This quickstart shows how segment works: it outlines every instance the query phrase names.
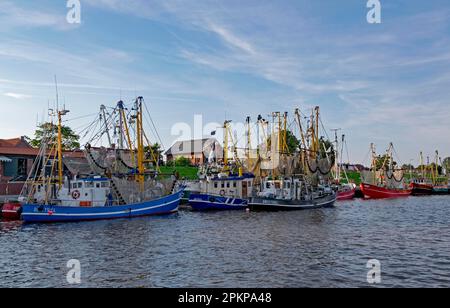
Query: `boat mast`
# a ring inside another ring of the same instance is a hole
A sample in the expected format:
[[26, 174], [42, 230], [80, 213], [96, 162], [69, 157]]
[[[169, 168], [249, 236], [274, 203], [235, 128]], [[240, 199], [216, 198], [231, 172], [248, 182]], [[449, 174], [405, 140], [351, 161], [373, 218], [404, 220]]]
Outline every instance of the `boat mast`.
[[58, 179], [59, 189], [61, 189], [63, 184], [63, 158], [62, 131], [62, 117], [69, 113], [71, 111], [65, 110], [61, 110], [63, 111], [58, 111], [58, 162]]
[[340, 158], [339, 151], [339, 147], [338, 134], [336, 133], [342, 129], [332, 129], [331, 131], [335, 133], [335, 151], [334, 149], [335, 155], [335, 173], [336, 171], [335, 177], [336, 183], [339, 183], [340, 181], [341, 176], [340, 172], [341, 172], [339, 164], [339, 156]]
[[[127, 122], [124, 105], [123, 101], [119, 101], [118, 104], [119, 111], [120, 115], [120, 125], [124, 128], [127, 140], [131, 158], [131, 162], [133, 167], [135, 166], [135, 157], [133, 144], [131, 140], [130, 131]], [[123, 146], [123, 129], [121, 132], [122, 144]]]
[[123, 121], [121, 111], [122, 109], [123, 111], [123, 102], [121, 101], [118, 102], [119, 112], [119, 149], [123, 150], [124, 148], [124, 141], [123, 130], [124, 132]]
[[377, 179], [376, 175], [377, 171], [377, 164], [376, 151], [375, 144], [373, 143], [371, 143], [372, 161], [372, 168], [374, 185], [378, 184], [377, 183]]
[[136, 124], [137, 158], [137, 164], [138, 173], [137, 180], [140, 185], [141, 191], [142, 193], [144, 190], [145, 176], [144, 155], [144, 151], [143, 128], [143, 124], [142, 105], [143, 97], [138, 97], [135, 102], [135, 110], [136, 112], [135, 116]]
[[306, 170], [305, 155], [309, 154], [307, 153], [306, 152], [307, 148], [307, 144], [305, 135], [301, 121], [301, 114], [299, 109], [297, 108], [295, 111], [295, 113], [299, 127], [301, 138], [302, 143], [305, 150], [305, 152], [301, 151], [300, 152], [302, 163], [303, 170], [307, 171]]
[[231, 121], [226, 120], [223, 127], [224, 129], [224, 171], [228, 173], [229, 171], [228, 162], [229, 164], [229, 147], [228, 149], [229, 143], [229, 126], [231, 122]]
[[320, 107], [318, 106], [317, 106], [315, 108], [315, 140], [316, 142], [315, 147], [315, 151], [318, 159], [319, 155], [320, 148], [319, 131], [320, 111]]
[[247, 160], [248, 170], [250, 170], [252, 164], [251, 163], [251, 122], [251, 118], [249, 117], [248, 116], [246, 120], [247, 128]]
[[420, 159], [421, 175], [423, 179], [424, 182], [425, 180], [425, 170], [424, 161], [423, 152], [420, 152]]
[[105, 131], [107, 135], [109, 146], [110, 147], [112, 147], [112, 141], [108, 126], [108, 123], [106, 115], [106, 107], [105, 105], [101, 105], [100, 108], [101, 115], [99, 116], [104, 119], [103, 120], [105, 127]]

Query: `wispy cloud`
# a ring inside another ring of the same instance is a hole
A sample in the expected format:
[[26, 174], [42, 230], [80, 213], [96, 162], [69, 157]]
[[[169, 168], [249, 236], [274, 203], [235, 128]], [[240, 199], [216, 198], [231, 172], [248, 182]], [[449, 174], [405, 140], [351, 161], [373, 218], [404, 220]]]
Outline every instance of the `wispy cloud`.
[[33, 97], [31, 95], [16, 93], [11, 93], [7, 92], [9, 93], [3, 93], [4, 96], [20, 100], [31, 98]]

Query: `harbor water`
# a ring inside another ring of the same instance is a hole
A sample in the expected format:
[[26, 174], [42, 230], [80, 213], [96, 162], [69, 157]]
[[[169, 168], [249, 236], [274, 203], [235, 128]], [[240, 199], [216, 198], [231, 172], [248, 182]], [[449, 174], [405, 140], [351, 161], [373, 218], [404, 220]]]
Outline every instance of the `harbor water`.
[[432, 197], [377, 201], [356, 200], [337, 204], [337, 208], [295, 212], [262, 213], [244, 212], [202, 213], [183, 211], [172, 216], [47, 225], [24, 225], [19, 222], [0, 222], [0, 287], [74, 287], [67, 282], [67, 261], [75, 259], [81, 263], [81, 283], [78, 287], [306, 287], [371, 287], [367, 280], [368, 260], [375, 259], [381, 263], [381, 282], [377, 287], [450, 287], [450, 196]]

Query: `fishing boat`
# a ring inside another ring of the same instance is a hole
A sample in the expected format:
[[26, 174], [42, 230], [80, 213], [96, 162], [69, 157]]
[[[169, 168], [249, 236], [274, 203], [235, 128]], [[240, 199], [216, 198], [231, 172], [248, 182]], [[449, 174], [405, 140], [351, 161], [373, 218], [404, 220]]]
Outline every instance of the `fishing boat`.
[[410, 188], [412, 191], [412, 195], [417, 196], [425, 196], [432, 195], [433, 193], [433, 189], [434, 189], [433, 185], [425, 182], [419, 181], [415, 181], [410, 184]]
[[427, 165], [424, 164], [424, 156], [422, 151], [420, 154], [421, 170], [419, 179], [412, 182], [413, 195], [442, 195], [449, 194], [449, 190], [448, 179], [446, 176], [441, 174], [442, 164], [441, 158], [439, 156], [439, 151], [435, 151], [435, 160], [432, 164], [429, 156], [427, 159]]
[[242, 210], [247, 208], [248, 204], [248, 198], [251, 197], [253, 181], [255, 177], [251, 174], [233, 175], [226, 175], [222, 174], [213, 178], [209, 178], [201, 182], [201, 190], [206, 193], [191, 193], [189, 203], [194, 211], [219, 210]]
[[362, 191], [366, 198], [375, 199], [384, 199], [393, 198], [408, 197], [412, 194], [412, 190], [410, 189], [398, 189], [386, 188], [374, 185], [362, 183], [360, 187]]
[[[248, 206], [248, 199], [252, 193], [255, 176], [251, 173], [244, 173], [242, 163], [238, 160], [236, 151], [234, 154], [234, 161], [230, 161], [229, 148], [229, 142], [233, 143], [233, 148], [236, 148], [231, 130], [230, 121], [225, 121], [223, 127], [224, 131], [223, 164], [218, 164], [215, 155], [216, 151], [215, 144], [213, 142], [207, 165], [200, 168], [199, 175], [200, 179], [196, 188], [191, 190], [189, 198], [189, 204], [194, 211], [212, 211], [235, 210], [245, 210]], [[232, 171], [237, 169], [237, 173]]]
[[[96, 177], [97, 178], [86, 178], [73, 181], [69, 184], [65, 184], [58, 194], [59, 199], [48, 202], [40, 202], [36, 204], [24, 204], [22, 211], [22, 220], [28, 223], [85, 221], [109, 219], [122, 218], [129, 218], [145, 216], [171, 214], [177, 212], [182, 195], [182, 191], [173, 194], [143, 201], [139, 197], [133, 202], [118, 202], [114, 200], [114, 188], [116, 187], [113, 181], [109, 179]], [[34, 198], [45, 198], [44, 187], [37, 187], [37, 192]], [[42, 199], [38, 199], [35, 201], [42, 201]]]
[[353, 200], [355, 197], [357, 188], [356, 184], [351, 183], [349, 184], [343, 184], [339, 185], [337, 192], [337, 201], [344, 201]]
[[20, 203], [14, 202], [6, 202], [1, 208], [1, 215], [4, 219], [9, 220], [20, 220], [22, 211], [22, 206]]
[[432, 194], [433, 193], [435, 195], [445, 195], [449, 194], [449, 189], [448, 185], [435, 185], [437, 186], [433, 186]]
[[355, 198], [357, 186], [353, 183], [350, 182], [348, 175], [346, 171], [343, 167], [343, 154], [346, 143], [345, 139], [345, 135], [342, 135], [341, 140], [343, 142], [339, 142], [337, 132], [341, 129], [334, 129], [335, 135], [335, 156], [334, 179], [334, 184], [337, 196], [337, 201], [346, 201], [351, 200]]
[[[386, 155], [382, 157], [376, 155], [375, 145], [371, 144], [372, 160], [372, 171], [368, 174], [362, 173], [363, 178], [363, 182], [360, 186], [362, 192], [367, 199], [385, 199], [407, 197], [411, 196], [413, 190], [405, 184], [403, 170], [395, 170], [395, 164], [393, 159], [394, 145], [391, 143]], [[381, 160], [381, 168], [379, 165]]]
[[[101, 163], [88, 142], [85, 148], [86, 158], [91, 163], [93, 171], [97, 171], [97, 175], [80, 178], [76, 177], [72, 178], [64, 174], [63, 164], [61, 122], [63, 116], [67, 114], [68, 110], [58, 111], [53, 115], [58, 117], [58, 131], [55, 143], [55, 137], [52, 131], [46, 132], [39, 156], [32, 169], [21, 197], [24, 202], [22, 209], [22, 219], [27, 223], [44, 223], [85, 221], [171, 214], [177, 212], [183, 193], [183, 185], [177, 185], [174, 177], [166, 179], [158, 179], [155, 173], [147, 169], [149, 153], [144, 150], [150, 146], [144, 146], [145, 133], [143, 129], [143, 98], [139, 97], [134, 101], [132, 118], [127, 118], [124, 110], [123, 101], [119, 103], [112, 114], [120, 117], [120, 119], [110, 119], [111, 123], [120, 123], [120, 131], [125, 132], [129, 147], [128, 151], [132, 166], [126, 163], [119, 152], [122, 146], [117, 149], [111, 144], [109, 148], [115, 153], [110, 165], [106, 165], [106, 159]], [[132, 142], [129, 132], [132, 128], [130, 124], [135, 124], [136, 141]], [[119, 172], [121, 169], [128, 169], [127, 173]], [[99, 118], [107, 121], [106, 116]], [[121, 135], [119, 139], [125, 137]]]
[[250, 198], [249, 205], [250, 210], [255, 211], [290, 211], [312, 209], [333, 207], [337, 199], [336, 193], [329, 187], [319, 187], [315, 189], [311, 186], [302, 178], [290, 177], [274, 180], [270, 179], [263, 182], [262, 192], [259, 193], [257, 197]]
[[320, 136], [319, 129], [321, 121], [320, 118], [320, 110], [317, 106], [313, 111], [306, 130], [303, 129], [302, 118], [298, 109], [295, 111], [296, 119], [301, 136], [301, 143], [293, 156], [293, 160], [288, 157], [293, 155], [287, 147], [286, 120], [287, 115], [285, 113], [284, 129], [280, 124], [278, 130], [278, 149], [281, 159], [278, 165], [282, 166], [297, 165], [297, 167], [273, 169], [270, 176], [262, 178], [258, 193], [249, 200], [249, 208], [253, 211], [291, 211], [334, 207], [337, 197], [336, 193], [330, 183], [330, 176], [333, 166], [331, 156], [332, 150], [326, 148], [325, 142]]

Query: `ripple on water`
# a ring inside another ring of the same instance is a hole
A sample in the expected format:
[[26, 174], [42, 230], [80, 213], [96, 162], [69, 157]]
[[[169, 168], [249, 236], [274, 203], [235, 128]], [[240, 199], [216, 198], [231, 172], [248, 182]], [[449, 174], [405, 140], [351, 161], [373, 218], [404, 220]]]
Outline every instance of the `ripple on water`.
[[43, 287], [66, 286], [66, 262], [71, 259], [81, 260], [83, 287], [367, 287], [367, 260], [376, 258], [382, 262], [383, 287], [447, 287], [450, 283], [450, 234], [448, 196], [384, 201], [369, 201], [357, 200], [340, 204], [334, 209], [284, 213], [250, 213], [244, 212], [198, 213], [184, 211], [174, 216], [83, 223], [44, 225], [24, 225], [19, 222], [0, 222], [0, 287]]

